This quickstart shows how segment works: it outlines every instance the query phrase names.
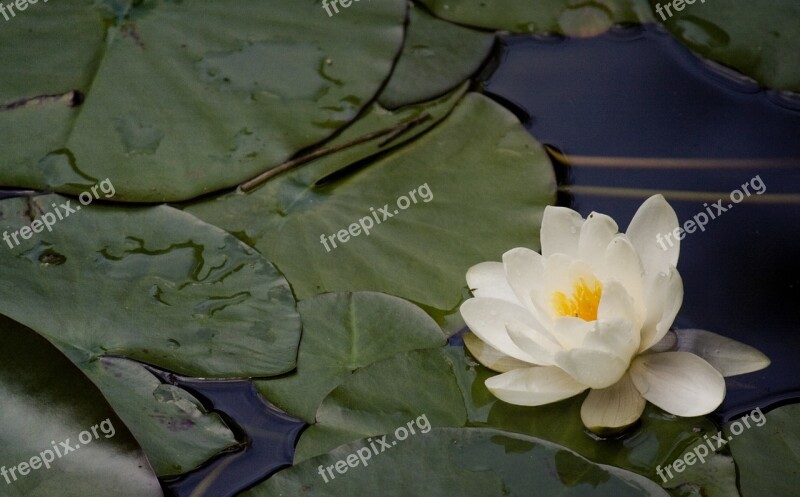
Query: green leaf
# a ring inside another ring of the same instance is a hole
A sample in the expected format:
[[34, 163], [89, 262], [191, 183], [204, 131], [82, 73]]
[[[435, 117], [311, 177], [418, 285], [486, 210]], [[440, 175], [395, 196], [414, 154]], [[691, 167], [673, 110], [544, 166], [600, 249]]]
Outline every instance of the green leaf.
[[797, 47], [800, 42], [800, 4], [793, 0], [775, 0], [755, 8], [752, 2], [745, 0], [718, 0], [688, 4], [681, 10], [670, 9], [671, 17], [663, 7], [670, 2], [649, 0], [654, 9], [661, 3], [662, 13], [655, 16], [677, 39], [702, 55], [738, 70], [770, 88], [800, 92], [800, 52]]
[[670, 488], [673, 495], [682, 496], [688, 482], [699, 488], [709, 497], [736, 496], [736, 474], [732, 459], [724, 454], [711, 454], [707, 460], [708, 475], [701, 468], [688, 479], [663, 482], [656, 472], [658, 466], [664, 467], [683, 455], [685, 451], [717, 432], [717, 427], [706, 418], [677, 418], [649, 405], [638, 426], [620, 438], [599, 441], [585, 430], [580, 418], [581, 396], [542, 407], [525, 407], [506, 404], [493, 397], [484, 384], [485, 379], [495, 374], [465, 356], [462, 348], [449, 347], [401, 354], [358, 370], [351, 379], [332, 392], [323, 402], [317, 413], [317, 423], [306, 430], [299, 441], [295, 458], [297, 462], [322, 454], [346, 442], [390, 432], [412, 417], [427, 414], [430, 424], [435, 427], [483, 426], [538, 437], [566, 447], [595, 462], [632, 471]]
[[[90, 495], [124, 495], [128, 497], [154, 497], [162, 495], [160, 485], [136, 441], [90, 381], [53, 346], [32, 331], [4, 316], [0, 316], [0, 388], [3, 397], [0, 413], [0, 443], [2, 451], [0, 486], [2, 495], [33, 497], [84, 497]], [[74, 449], [68, 452], [62, 442]], [[42, 459], [48, 459], [46, 468]]]
[[[564, 448], [535, 438], [488, 429], [434, 429], [427, 432], [418, 432], [403, 439], [395, 434], [386, 436], [387, 449], [368, 440], [349, 444], [277, 474], [264, 483], [244, 493], [243, 497], [262, 497], [278, 495], [358, 495], [362, 494], [387, 496], [436, 495], [481, 496], [518, 495], [550, 497], [557, 496], [647, 496], [660, 497], [668, 495], [652, 482], [632, 473], [595, 464]], [[335, 470], [338, 461], [344, 461], [344, 468], [339, 464], [340, 473]], [[373, 444], [377, 445], [377, 453], [370, 450]]]
[[443, 21], [432, 16], [423, 9], [411, 6], [403, 50], [389, 81], [379, 97], [380, 104], [388, 108], [395, 108], [432, 99], [452, 89], [475, 73], [489, 54], [494, 42], [494, 34], [477, 31]]
[[704, 417], [686, 418], [675, 417], [648, 403], [638, 425], [620, 438], [599, 441], [585, 430], [580, 417], [580, 410], [585, 393], [557, 403], [536, 407], [515, 406], [498, 400], [485, 387], [485, 380], [496, 374], [464, 355], [463, 349], [452, 348], [449, 353], [466, 399], [471, 424], [486, 425], [505, 430], [540, 437], [571, 449], [593, 461], [633, 471], [658, 482], [673, 490], [674, 495], [683, 495], [682, 483], [691, 483], [702, 488], [706, 497], [727, 497], [736, 495], [736, 473], [732, 459], [724, 454], [714, 453], [708, 457], [708, 471], [699, 470], [684, 481], [670, 480], [665, 482], [655, 471], [658, 466], [665, 466], [682, 456], [687, 449], [704, 441], [703, 436], [717, 434], [717, 425]]
[[[0, 59], [16, 67], [30, 67], [0, 81], [0, 102], [80, 90], [86, 94], [86, 101], [74, 109], [50, 99], [36, 105], [0, 110], [0, 126], [6, 145], [0, 157], [0, 184], [77, 194], [95, 181], [110, 177], [117, 187], [117, 200], [147, 202], [184, 200], [231, 186], [281, 163], [300, 150], [320, 142], [354, 119], [377, 93], [389, 75], [402, 44], [406, 0], [384, 0], [359, 5], [329, 18], [319, 2], [288, 0], [241, 0], [235, 9], [211, 0], [188, 2], [154, 1], [136, 2], [132, 8], [96, 9], [87, 1], [61, 5], [38, 3], [0, 29]], [[30, 36], [32, 27], [52, 30], [44, 36]]]
[[325, 453], [344, 443], [365, 437], [383, 434], [422, 414], [434, 426], [463, 426], [467, 420], [463, 401], [452, 371], [452, 367], [445, 357], [443, 349], [427, 349], [398, 354], [388, 359], [357, 370], [343, 383], [327, 396], [317, 412], [317, 423], [306, 430], [300, 438], [295, 456], [295, 463]]
[[271, 402], [288, 413], [313, 424], [316, 410], [329, 392], [351, 376], [355, 370], [404, 351], [436, 347], [444, 344], [444, 335], [435, 322], [418, 307], [399, 298], [371, 292], [320, 295], [303, 301], [298, 306], [303, 324], [303, 334], [299, 350], [297, 370], [283, 377], [255, 382], [260, 392]]
[[505, 30], [520, 33], [539, 33], [556, 32], [571, 36], [593, 36], [603, 33], [615, 23], [637, 23], [652, 22], [653, 15], [646, 0], [602, 0], [594, 2], [577, 2], [566, 0], [542, 0], [534, 2], [527, 0], [494, 0], [490, 2], [483, 0], [419, 0], [439, 17], [452, 22], [481, 28]]
[[[510, 247], [538, 245], [539, 226], [544, 207], [555, 200], [555, 179], [547, 154], [508, 110], [479, 94], [467, 94], [441, 124], [391, 154], [337, 172], [320, 182], [313, 165], [280, 175], [249, 195], [233, 195], [196, 204], [188, 209], [193, 214], [232, 233], [246, 233], [245, 238], [278, 266], [292, 283], [296, 296], [301, 299], [324, 292], [366, 290], [388, 293], [439, 309], [452, 309], [460, 302], [467, 269], [478, 262], [495, 259]], [[326, 238], [327, 250], [320, 239], [343, 233], [355, 224], [373, 218], [373, 228], [343, 244], [340, 240]], [[396, 204], [400, 196], [408, 202], [406, 211]], [[415, 193], [416, 203], [410, 202], [411, 192]], [[391, 219], [379, 212], [385, 208]]]
[[729, 446], [739, 469], [740, 486], [742, 497], [795, 497], [800, 483], [800, 403], [777, 408], [765, 415], [758, 409], [726, 425], [724, 431], [726, 438], [730, 437]]
[[62, 349], [75, 363], [82, 364], [104, 355], [126, 356], [183, 374], [203, 377], [262, 376], [281, 374], [294, 368], [301, 324], [288, 283], [266, 259], [228, 234], [172, 207], [126, 208], [72, 204], [71, 209], [80, 209], [51, 225], [52, 232], [28, 233], [30, 239], [14, 246], [11, 234], [31, 223], [31, 213], [38, 219], [66, 209], [60, 205], [71, 201], [55, 194], [24, 199], [18, 198], [0, 201], [0, 214], [10, 238], [0, 250], [0, 278], [15, 284], [0, 288], [0, 311], [36, 330]]
[[101, 390], [106, 398], [140, 443], [158, 476], [178, 475], [196, 468], [216, 454], [237, 445], [234, 435], [217, 413], [208, 413], [197, 398], [177, 386], [163, 384], [141, 364], [121, 358], [105, 357], [82, 365], [83, 370]]

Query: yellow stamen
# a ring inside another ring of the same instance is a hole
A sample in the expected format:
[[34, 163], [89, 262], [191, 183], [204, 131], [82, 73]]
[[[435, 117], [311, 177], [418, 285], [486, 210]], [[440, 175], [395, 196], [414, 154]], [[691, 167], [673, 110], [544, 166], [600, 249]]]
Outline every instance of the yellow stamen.
[[558, 291], [553, 293], [552, 302], [553, 307], [557, 315], [561, 317], [569, 316], [581, 318], [586, 321], [592, 321], [597, 320], [597, 316], [599, 304], [602, 294], [602, 285], [593, 276], [588, 284], [584, 278], [579, 279], [574, 283], [572, 295], [568, 296], [562, 292]]

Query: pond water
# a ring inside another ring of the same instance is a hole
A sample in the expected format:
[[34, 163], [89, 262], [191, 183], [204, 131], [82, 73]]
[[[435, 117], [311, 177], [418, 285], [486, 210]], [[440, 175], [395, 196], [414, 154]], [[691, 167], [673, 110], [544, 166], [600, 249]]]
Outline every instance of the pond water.
[[[656, 26], [618, 28], [603, 36], [590, 39], [504, 37], [481, 88], [518, 114], [536, 139], [551, 147], [561, 185], [560, 202], [586, 215], [595, 210], [613, 216], [624, 230], [640, 203], [652, 193], [665, 192], [682, 224], [722, 198], [725, 212], [682, 240], [679, 268], [684, 281], [685, 299], [675, 326], [707, 329], [757, 347], [772, 359], [772, 365], [764, 371], [729, 379], [727, 400], [714, 415], [721, 422], [757, 405], [763, 408], [800, 399], [800, 376], [794, 363], [800, 349], [800, 338], [792, 311], [800, 300], [800, 237], [795, 236], [800, 217], [800, 98], [762, 90], [752, 82], [700, 60]], [[251, 441], [245, 450], [221, 455], [201, 470], [166, 484], [176, 497], [232, 495], [290, 463], [293, 445], [304, 426], [266, 405], [248, 382], [205, 382], [162, 375], [207, 400], [208, 404], [236, 421], [239, 438]], [[751, 195], [729, 209], [729, 194], [747, 182]]]
[[[515, 108], [537, 140], [552, 147], [561, 185], [560, 203], [587, 215], [594, 211], [611, 215], [624, 230], [641, 202], [651, 194], [663, 192], [674, 208], [682, 225], [702, 212], [710, 219], [702, 231], [696, 229], [682, 240], [678, 268], [684, 281], [684, 303], [674, 325], [679, 328], [702, 328], [756, 347], [773, 360], [766, 370], [728, 379], [728, 396], [715, 415], [724, 420], [758, 404], [762, 407], [800, 397], [800, 375], [795, 362], [800, 350], [800, 339], [794, 314], [800, 299], [800, 237], [796, 228], [800, 225], [800, 98], [764, 90], [740, 76], [701, 60], [656, 26], [618, 28], [605, 36], [589, 39], [511, 37], [504, 39], [499, 65], [483, 86], [486, 93]], [[737, 205], [729, 195], [746, 183], [751, 194]], [[712, 205], [722, 198], [722, 214]]]

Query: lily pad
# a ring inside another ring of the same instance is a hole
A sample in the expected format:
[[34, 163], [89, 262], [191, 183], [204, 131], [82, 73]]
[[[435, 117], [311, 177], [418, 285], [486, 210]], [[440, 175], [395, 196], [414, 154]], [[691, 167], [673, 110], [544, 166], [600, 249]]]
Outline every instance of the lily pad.
[[483, 0], [419, 0], [425, 5], [438, 17], [456, 23], [488, 29], [497, 29], [520, 33], [543, 33], [554, 32], [572, 36], [594, 36], [606, 32], [614, 23], [637, 23], [652, 22], [653, 15], [646, 0], [607, 0], [593, 1], [545, 0], [533, 2], [529, 0], [494, 0], [490, 2]]
[[[707, 496], [728, 497], [736, 494], [736, 472], [732, 459], [725, 454], [715, 453], [708, 456], [707, 468], [715, 468], [710, 474], [692, 473], [690, 481], [662, 481], [655, 470], [659, 466], [664, 467], [683, 455], [685, 451], [717, 432], [717, 427], [706, 418], [677, 418], [649, 405], [639, 425], [621, 438], [599, 441], [585, 431], [580, 418], [580, 407], [583, 395], [554, 404], [535, 408], [510, 405], [499, 401], [488, 392], [483, 381], [494, 373], [471, 361], [460, 348], [448, 347], [443, 349], [417, 351], [397, 356], [361, 369], [326, 398], [317, 412], [317, 424], [308, 428], [299, 441], [295, 458], [296, 463], [325, 453], [346, 442], [390, 432], [413, 417], [425, 413], [432, 427], [484, 426], [541, 438], [566, 447], [595, 462], [632, 471], [661, 484], [677, 496], [684, 496], [682, 484], [689, 483], [702, 490]], [[453, 405], [457, 396], [461, 397], [459, 408]]]
[[143, 447], [148, 459], [158, 475], [162, 477], [181, 474], [198, 467], [213, 456], [238, 444], [232, 432], [218, 414], [207, 412], [199, 400], [186, 391], [176, 386], [163, 384], [141, 364], [123, 358], [105, 357], [82, 365], [82, 370], [99, 387], [103, 394]]
[[3, 397], [0, 413], [0, 442], [3, 446], [0, 483], [3, 495], [33, 497], [84, 497], [88, 495], [122, 495], [133, 497], [154, 497], [163, 495], [158, 481], [136, 441], [91, 382], [52, 345], [32, 331], [4, 316], [0, 316], [0, 388]]
[[711, 497], [728, 497], [737, 495], [736, 482], [736, 471], [733, 461], [727, 454], [716, 452], [709, 455], [705, 472], [701, 467], [680, 480], [663, 480], [656, 472], [656, 467], [669, 465], [698, 443], [704, 442], [704, 434], [710, 437], [719, 430], [712, 421], [704, 417], [686, 418], [677, 417], [648, 404], [638, 424], [630, 431], [618, 438], [599, 441], [585, 430], [580, 417], [580, 407], [586, 395], [579, 395], [557, 403], [536, 407], [527, 407], [508, 404], [497, 399], [486, 389], [484, 382], [495, 373], [476, 363], [460, 349], [452, 348], [449, 354], [466, 399], [471, 424], [488, 425], [496, 428], [543, 438], [573, 450], [593, 461], [633, 471], [660, 483], [677, 495], [684, 495], [681, 485], [688, 483], [702, 489], [704, 495]]
[[724, 431], [730, 447], [739, 469], [741, 497], [758, 497], [766, 495], [773, 497], [795, 497], [800, 483], [800, 403], [778, 408], [766, 414], [753, 411], [746, 413], [749, 429], [742, 419], [733, 421], [726, 426]]
[[[125, 208], [78, 204], [57, 194], [0, 201], [0, 218], [10, 235], [0, 251], [0, 278], [13, 283], [0, 289], [0, 311], [34, 329], [62, 349], [75, 363], [84, 364], [105, 355], [126, 356], [183, 374], [204, 377], [241, 377], [277, 375], [295, 368], [301, 321], [288, 283], [268, 261], [232, 236], [172, 207]], [[39, 225], [39, 233], [29, 233], [26, 241], [20, 229], [31, 224], [31, 215], [40, 220], [57, 210], [62, 213], [68, 209], [75, 211], [51, 224], [51, 232]], [[19, 232], [17, 247], [11, 235]]]
[[478, 31], [440, 20], [430, 15], [427, 11], [412, 4], [403, 50], [385, 89], [381, 93], [378, 100], [380, 104], [387, 108], [395, 108], [414, 103], [430, 100], [452, 89], [476, 72], [489, 54], [495, 39], [494, 34]]
[[317, 423], [308, 428], [300, 438], [295, 455], [295, 463], [327, 452], [344, 443], [370, 436], [381, 435], [423, 414], [431, 426], [456, 427], [464, 426], [467, 420], [463, 401], [450, 365], [445, 356], [444, 350], [440, 348], [414, 351], [400, 354], [355, 371], [343, 384], [332, 391], [325, 399], [317, 412]]
[[[567, 449], [539, 439], [490, 429], [435, 429], [410, 435], [403, 439], [390, 435], [384, 441], [390, 448], [375, 444], [370, 439], [346, 445], [277, 474], [264, 483], [244, 493], [243, 497], [261, 497], [281, 495], [350, 495], [366, 493], [389, 496], [428, 495], [491, 496], [510, 495], [543, 496], [642, 496], [663, 497], [668, 495], [655, 484], [633, 473], [595, 464]], [[371, 445], [376, 445], [378, 452], [372, 451]]]
[[800, 92], [800, 52], [797, 47], [800, 42], [800, 4], [792, 0], [777, 0], [754, 8], [752, 3], [745, 0], [718, 0], [706, 2], [682, 3], [681, 10], [664, 10], [664, 2], [649, 0], [654, 10], [659, 3], [661, 13], [656, 12], [655, 18], [664, 25], [679, 40], [703, 56], [733, 67], [768, 87], [781, 90]]
[[[117, 200], [147, 202], [184, 200], [234, 185], [284, 161], [302, 149], [323, 141], [355, 118], [382, 87], [401, 48], [407, 7], [405, 0], [386, 0], [362, 4], [330, 17], [319, 2], [242, 0], [235, 9], [211, 0], [187, 2], [137, 2], [130, 8], [91, 8], [91, 2], [72, 2], [58, 7], [43, 2], [32, 6], [0, 30], [1, 61], [24, 68], [33, 60], [32, 68], [0, 82], [0, 94], [5, 102], [77, 90], [86, 95], [85, 103], [72, 109], [51, 100], [33, 107], [0, 108], [0, 127], [7, 145], [0, 156], [0, 184], [77, 194], [98, 179], [109, 178], [117, 185]], [[52, 26], [52, 32], [42, 37], [29, 35], [34, 27]], [[76, 65], [80, 68], [54, 71], [65, 65]], [[74, 36], [77, 24], [82, 34]]]
[[[478, 94], [467, 94], [441, 124], [389, 155], [342, 169], [318, 182], [319, 175], [302, 167], [279, 176], [249, 195], [233, 195], [192, 205], [187, 211], [232, 233], [246, 232], [248, 241], [278, 266], [292, 283], [296, 296], [301, 299], [324, 292], [366, 290], [388, 293], [439, 309], [451, 309], [460, 302], [466, 269], [479, 262], [489, 260], [515, 246], [537, 246], [542, 209], [555, 199], [555, 177], [548, 158], [540, 144], [532, 139], [513, 115], [498, 104]], [[357, 228], [361, 220], [366, 227], [372, 218], [372, 228]]]
[[444, 344], [444, 335], [435, 322], [418, 307], [399, 298], [371, 292], [328, 294], [301, 301], [298, 307], [303, 323], [303, 336], [300, 344], [297, 370], [283, 377], [255, 382], [259, 391], [279, 408], [310, 423], [314, 422], [316, 410], [329, 392], [348, 378], [357, 369], [404, 351], [436, 347]]

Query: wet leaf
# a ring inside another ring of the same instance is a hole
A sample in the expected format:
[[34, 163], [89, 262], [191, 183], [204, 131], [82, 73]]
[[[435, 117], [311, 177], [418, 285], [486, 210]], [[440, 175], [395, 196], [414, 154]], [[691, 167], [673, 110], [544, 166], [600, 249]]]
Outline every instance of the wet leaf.
[[800, 91], [800, 31], [797, 27], [800, 22], [800, 4], [791, 0], [773, 1], [755, 8], [752, 3], [745, 0], [726, 0], [686, 3], [680, 11], [674, 9], [664, 10], [664, 2], [649, 0], [654, 9], [661, 2], [661, 14], [655, 13], [656, 20], [663, 23], [676, 38], [703, 56], [730, 66], [755, 79], [761, 84], [774, 89]]
[[[299, 299], [330, 291], [372, 290], [392, 294], [438, 309], [451, 309], [460, 302], [466, 270], [474, 264], [491, 259], [516, 246], [537, 246], [540, 219], [545, 206], [554, 201], [555, 185], [552, 167], [542, 147], [528, 135], [517, 119], [501, 106], [478, 94], [467, 94], [441, 124], [391, 154], [344, 169], [317, 182], [320, 176], [312, 164], [281, 175], [248, 195], [231, 195], [193, 205], [187, 211], [242, 237], [273, 261], [286, 275]], [[360, 227], [360, 236], [346, 233], [362, 219], [369, 232]]]
[[593, 36], [603, 33], [616, 23], [634, 22], [640, 23], [653, 21], [653, 15], [646, 0], [607, 0], [579, 2], [560, 0], [544, 0], [533, 2], [529, 0], [494, 0], [490, 2], [483, 0], [419, 0], [425, 5], [438, 17], [456, 23], [488, 29], [497, 29], [520, 33], [541, 33], [554, 32], [572, 36]]
[[5, 317], [0, 315], [0, 388], [3, 398], [0, 413], [0, 444], [3, 448], [0, 459], [3, 475], [0, 479], [1, 495], [33, 497], [84, 497], [88, 495], [122, 495], [133, 497], [154, 497], [163, 495], [159, 483], [136, 441], [90, 381], [53, 346], [31, 330]]
[[[325, 455], [320, 456], [277, 474], [261, 485], [244, 493], [244, 497], [263, 497], [277, 495], [350, 495], [364, 493], [392, 496], [425, 495], [494, 496], [504, 495], [551, 496], [667, 496], [657, 485], [633, 473], [595, 464], [567, 449], [539, 439], [490, 429], [434, 429], [409, 435], [404, 440], [402, 432], [389, 434], [384, 441], [388, 449], [369, 439], [342, 446]], [[335, 468], [338, 461], [345, 461], [344, 468], [339, 463], [339, 473]], [[375, 444], [378, 452], [371, 450]]]
[[748, 412], [749, 429], [743, 419], [735, 420], [725, 427], [726, 438], [730, 437], [729, 446], [738, 467], [742, 497], [758, 497], [766, 495], [777, 497], [794, 497], [800, 484], [800, 417], [800, 405], [794, 404], [778, 408], [766, 414], [754, 411]]
[[412, 6], [409, 13], [409, 20], [403, 50], [387, 85], [379, 97], [380, 104], [388, 108], [395, 108], [414, 103], [430, 100], [452, 89], [475, 73], [488, 55], [494, 42], [494, 34], [482, 32], [439, 20], [428, 13], [422, 8]]
[[[0, 278], [15, 283], [0, 288], [0, 310], [48, 338], [79, 365], [106, 355], [126, 356], [183, 374], [205, 377], [236, 377], [276, 375], [294, 369], [301, 324], [288, 283], [268, 261], [230, 235], [172, 207], [124, 208], [81, 204], [54, 194], [27, 199], [15, 198], [0, 202], [0, 217], [9, 236], [0, 249]], [[40, 219], [56, 211], [63, 212], [68, 208], [75, 212], [51, 224], [51, 232], [39, 225], [41, 233], [28, 233], [28, 241], [18, 235], [19, 246], [14, 245], [13, 236], [34, 217]]]
[[317, 412], [317, 423], [308, 428], [300, 438], [295, 456], [295, 463], [327, 452], [342, 444], [365, 437], [383, 434], [423, 414], [432, 426], [457, 427], [464, 426], [467, 420], [463, 401], [450, 365], [441, 348], [413, 351], [399, 354], [356, 371], [344, 382], [327, 396]]
[[279, 378], [257, 381], [256, 384], [262, 394], [271, 402], [288, 413], [313, 424], [317, 408], [328, 393], [351, 376], [355, 370], [404, 351], [442, 346], [444, 342], [444, 335], [435, 322], [418, 307], [399, 298], [371, 292], [327, 294], [302, 301], [298, 306], [303, 324], [303, 334], [299, 350], [297, 370]]
[[[325, 453], [346, 442], [389, 432], [409, 419], [425, 413], [433, 427], [483, 426], [538, 437], [566, 447], [595, 462], [634, 472], [669, 488], [674, 496], [686, 496], [686, 482], [700, 489], [709, 497], [736, 496], [736, 472], [731, 458], [723, 453], [710, 454], [707, 461], [709, 471], [692, 472], [690, 479], [662, 481], [655, 470], [673, 462], [696, 444], [704, 441], [703, 436], [716, 434], [718, 428], [706, 418], [677, 418], [651, 406], [647, 407], [640, 423], [631, 431], [616, 439], [598, 440], [585, 430], [579, 416], [583, 395], [541, 407], [522, 407], [504, 403], [490, 395], [483, 382], [494, 373], [476, 363], [459, 348], [449, 347], [401, 354], [361, 369], [325, 399], [317, 412], [317, 424], [308, 428], [299, 441], [295, 461], [299, 462]], [[452, 399], [461, 396], [458, 408]]]
[[104, 357], [98, 360], [81, 365], [83, 370], [100, 388], [103, 394], [143, 447], [148, 459], [159, 476], [178, 475], [196, 468], [216, 454], [237, 445], [234, 435], [217, 413], [208, 413], [200, 402], [188, 392], [176, 386], [163, 384], [141, 364], [125, 359], [109, 357]]
[[[256, 0], [242, 0], [235, 8], [209, 0], [186, 2], [137, 2], [131, 7], [106, 2], [94, 8], [91, 1], [32, 5], [0, 30], [0, 61], [27, 69], [0, 81], [0, 103], [79, 90], [86, 95], [85, 103], [72, 109], [60, 101], [0, 110], [0, 129], [7, 145], [0, 156], [0, 184], [78, 194], [85, 186], [108, 177], [117, 185], [117, 200], [147, 202], [184, 200], [236, 184], [282, 162], [300, 150], [326, 139], [352, 120], [377, 93], [391, 71], [402, 42], [406, 0], [375, 0], [329, 18], [319, 2], [278, 0], [268, 3]], [[31, 36], [34, 25], [36, 32], [51, 28], [46, 36]]]

